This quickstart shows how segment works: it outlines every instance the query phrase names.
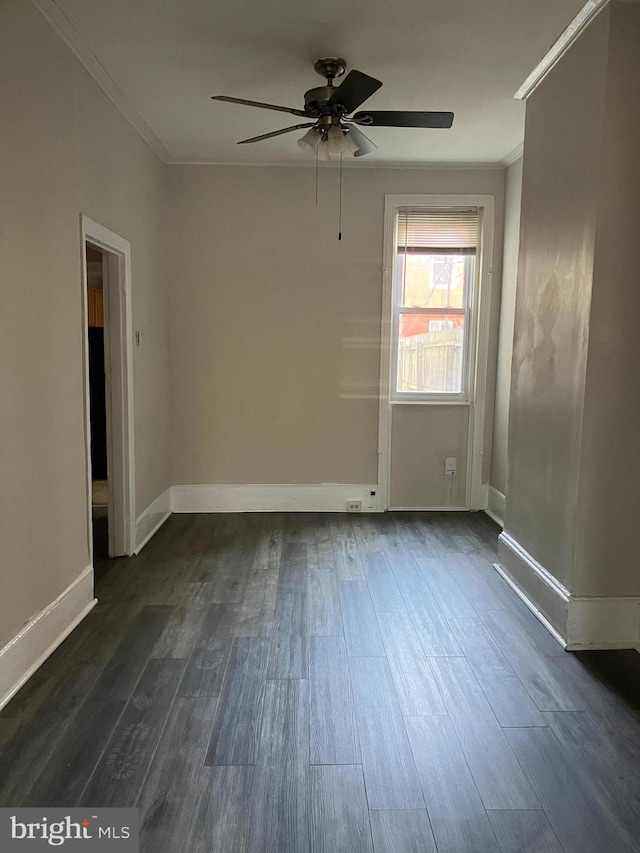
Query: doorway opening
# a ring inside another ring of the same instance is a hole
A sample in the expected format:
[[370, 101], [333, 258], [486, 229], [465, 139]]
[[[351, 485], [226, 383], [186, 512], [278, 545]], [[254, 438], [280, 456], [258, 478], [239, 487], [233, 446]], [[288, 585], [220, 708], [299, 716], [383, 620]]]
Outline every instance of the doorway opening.
[[83, 278], [82, 297], [85, 351], [84, 358], [85, 392], [85, 428], [87, 487], [87, 531], [89, 550], [94, 568], [104, 566], [107, 557], [131, 555], [135, 549], [133, 426], [132, 338], [130, 272], [130, 243], [102, 226], [83, 216], [81, 220], [81, 242], [83, 257]]
[[90, 449], [91, 475], [92, 485], [91, 500], [94, 564], [108, 556], [109, 545], [108, 528], [109, 485], [108, 481], [106, 387], [105, 363], [104, 280], [103, 272], [104, 256], [101, 250], [87, 243], [85, 249], [85, 258], [87, 278], [87, 313]]

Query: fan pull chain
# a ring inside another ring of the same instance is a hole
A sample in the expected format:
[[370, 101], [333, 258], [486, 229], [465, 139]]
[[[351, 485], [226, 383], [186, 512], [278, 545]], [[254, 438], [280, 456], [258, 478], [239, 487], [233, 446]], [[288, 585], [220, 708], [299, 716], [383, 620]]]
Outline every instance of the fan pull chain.
[[318, 205], [318, 195], [319, 173], [319, 152], [318, 150], [319, 146], [316, 146], [315, 155], [315, 202], [316, 208]]
[[343, 175], [343, 155], [341, 152], [340, 157], [339, 184], [339, 229], [338, 240], [341, 241], [342, 239], [342, 197]]

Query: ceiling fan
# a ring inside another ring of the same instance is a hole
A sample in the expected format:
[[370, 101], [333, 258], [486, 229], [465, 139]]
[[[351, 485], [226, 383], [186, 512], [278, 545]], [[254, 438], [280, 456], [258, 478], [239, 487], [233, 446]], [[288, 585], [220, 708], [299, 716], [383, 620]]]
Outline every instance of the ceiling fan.
[[304, 96], [304, 110], [226, 96], [212, 96], [216, 100], [283, 112], [312, 120], [243, 140], [237, 144], [253, 143], [301, 129], [308, 129], [306, 134], [297, 141], [301, 148], [311, 148], [319, 159], [328, 159], [331, 154], [340, 155], [351, 154], [358, 158], [378, 148], [359, 128], [364, 127], [451, 128], [454, 116], [452, 112], [414, 111], [355, 111], [383, 85], [380, 81], [355, 69], [350, 71], [339, 86], [334, 86], [334, 80], [345, 74], [346, 62], [340, 58], [324, 58], [315, 62], [314, 67], [317, 73], [326, 78], [326, 85], [310, 89]]

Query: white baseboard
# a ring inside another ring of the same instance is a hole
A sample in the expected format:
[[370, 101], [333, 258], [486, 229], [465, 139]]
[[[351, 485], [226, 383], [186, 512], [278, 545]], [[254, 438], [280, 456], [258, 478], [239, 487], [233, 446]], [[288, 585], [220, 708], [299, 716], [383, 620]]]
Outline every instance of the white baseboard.
[[219, 512], [347, 512], [347, 501], [361, 501], [363, 511], [378, 511], [378, 489], [376, 484], [318, 484], [305, 484], [179, 485], [171, 487], [171, 510], [176, 513]]
[[571, 598], [569, 612], [567, 649], [572, 650], [607, 649], [623, 649], [636, 648], [640, 639], [640, 597], [580, 597]]
[[484, 511], [491, 518], [501, 527], [504, 528], [504, 519], [506, 503], [506, 499], [505, 495], [490, 485], [488, 488], [488, 498], [487, 505]]
[[616, 597], [574, 596], [559, 581], [508, 534], [504, 532], [499, 537], [499, 564], [493, 566], [511, 586], [556, 639], [569, 651], [607, 649], [637, 649], [640, 641], [640, 597]]
[[133, 554], [137, 555], [167, 519], [171, 514], [171, 489], [168, 488], [146, 508], [136, 521], [136, 543]]
[[388, 511], [409, 512], [470, 512], [469, 507], [465, 506], [390, 506]]
[[566, 649], [566, 643], [564, 639], [544, 615], [520, 588], [517, 584], [503, 568], [500, 563], [494, 563], [493, 567], [529, 609], [538, 619], [562, 647]]
[[558, 580], [507, 533], [503, 531], [498, 538], [498, 549], [499, 561], [504, 573], [509, 577], [527, 600], [533, 603], [533, 611], [541, 613], [566, 641], [566, 631], [568, 608], [570, 593]]
[[0, 709], [4, 706], [40, 666], [55, 650], [97, 603], [94, 595], [92, 566], [88, 566], [58, 597], [45, 608], [37, 613], [27, 622], [16, 636], [0, 650]]

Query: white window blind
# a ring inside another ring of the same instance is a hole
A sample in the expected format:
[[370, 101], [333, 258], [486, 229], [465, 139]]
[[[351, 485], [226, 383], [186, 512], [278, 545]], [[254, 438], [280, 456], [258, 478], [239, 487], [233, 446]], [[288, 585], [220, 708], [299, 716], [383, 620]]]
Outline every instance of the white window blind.
[[477, 208], [436, 210], [404, 207], [397, 210], [397, 246], [399, 252], [414, 252], [434, 254], [475, 254], [478, 245], [479, 217]]

